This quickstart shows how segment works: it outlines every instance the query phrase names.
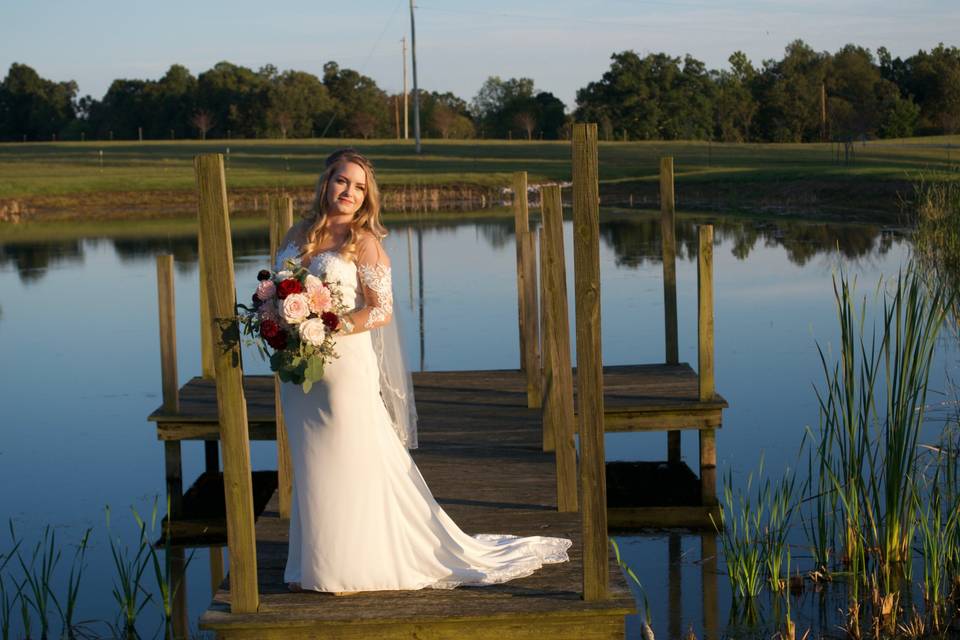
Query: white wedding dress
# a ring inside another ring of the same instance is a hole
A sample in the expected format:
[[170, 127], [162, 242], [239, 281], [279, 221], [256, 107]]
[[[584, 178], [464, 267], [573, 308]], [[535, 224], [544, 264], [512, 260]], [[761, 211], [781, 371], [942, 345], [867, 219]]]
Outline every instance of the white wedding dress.
[[[560, 538], [464, 533], [438, 505], [391, 422], [380, 394], [379, 368], [369, 329], [388, 323], [392, 316], [390, 263], [378, 241], [370, 237], [361, 244], [355, 261], [346, 261], [336, 252], [322, 252], [312, 259], [310, 271], [328, 281], [339, 282], [345, 305], [359, 310], [353, 314], [357, 333], [337, 337], [335, 350], [339, 357], [326, 364], [324, 378], [305, 395], [299, 385], [282, 384], [281, 399], [293, 463], [294, 482], [285, 583], [299, 583], [303, 589], [325, 592], [344, 592], [433, 588], [449, 589], [462, 585], [491, 585], [530, 575], [546, 563], [566, 562], [571, 541]], [[290, 244], [278, 254], [278, 266], [299, 253], [299, 248]]]

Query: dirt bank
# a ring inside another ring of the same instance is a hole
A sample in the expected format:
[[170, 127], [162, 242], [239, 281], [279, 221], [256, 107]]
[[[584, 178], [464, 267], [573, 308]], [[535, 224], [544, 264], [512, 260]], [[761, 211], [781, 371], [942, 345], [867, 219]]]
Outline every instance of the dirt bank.
[[[909, 181], [889, 181], [845, 179], [793, 179], [778, 181], [679, 182], [675, 187], [678, 210], [770, 215], [831, 217], [854, 221], [894, 222], [900, 218], [904, 200], [910, 197], [914, 188]], [[189, 217], [196, 214], [195, 192], [190, 190], [81, 193], [61, 196], [36, 196], [20, 199], [0, 200], [0, 222], [75, 220], [155, 219]], [[503, 204], [512, 197], [498, 188], [456, 184], [398, 187], [384, 187], [381, 201], [385, 210], [404, 212], [476, 211]], [[606, 207], [657, 208], [659, 200], [658, 183], [651, 181], [601, 183], [601, 204]], [[230, 210], [237, 215], [259, 215], [266, 211], [266, 201], [272, 190], [259, 188], [231, 189], [228, 194]], [[312, 188], [285, 191], [294, 197], [295, 211], [304, 212], [314, 197]], [[563, 190], [565, 203], [570, 200], [570, 189]], [[530, 201], [537, 207], [536, 193], [534, 189]]]

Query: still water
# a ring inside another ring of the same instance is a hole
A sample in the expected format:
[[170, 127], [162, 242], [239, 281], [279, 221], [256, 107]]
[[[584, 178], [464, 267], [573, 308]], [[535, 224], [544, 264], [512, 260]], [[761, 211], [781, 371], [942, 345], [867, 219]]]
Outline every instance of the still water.
[[[0, 355], [2, 359], [0, 465], [0, 553], [9, 549], [8, 518], [29, 545], [51, 524], [64, 551], [59, 586], [83, 530], [93, 528], [79, 604], [81, 620], [115, 621], [117, 609], [110, 593], [114, 577], [103, 507], [112, 506], [112, 534], [129, 545], [137, 539], [130, 507], [149, 516], [155, 497], [164, 491], [162, 448], [145, 418], [161, 401], [154, 256], [172, 252], [176, 261], [177, 349], [180, 384], [200, 372], [196, 240], [190, 224], [146, 225], [37, 229], [0, 236]], [[805, 427], [817, 425], [817, 403], [813, 385], [823, 378], [816, 343], [828, 349], [837, 337], [832, 278], [841, 268], [859, 280], [859, 290], [871, 300], [879, 277], [894, 275], [911, 257], [909, 239], [877, 226], [742, 218], [678, 217], [678, 292], [680, 359], [696, 366], [696, 224], [709, 220], [714, 226], [716, 389], [731, 403], [717, 438], [719, 477], [730, 468], [740, 482], [764, 457], [766, 469], [794, 468]], [[394, 222], [385, 244], [393, 262], [395, 306], [411, 368], [434, 370], [518, 367], [513, 220], [464, 222]], [[664, 359], [663, 297], [658, 216], [641, 213], [609, 213], [601, 224], [602, 325], [604, 364], [651, 363]], [[705, 621], [725, 621], [731, 598], [723, 575], [714, 612], [703, 610], [699, 536], [653, 533], [618, 538], [624, 557], [645, 584], [657, 637], [674, 637], [691, 626], [702, 638]], [[236, 280], [240, 291], [253, 288], [268, 251], [266, 227], [248, 225], [234, 233]], [[666, 439], [663, 434], [617, 434], [606, 436], [608, 460], [665, 459]], [[207, 550], [200, 549], [187, 569], [187, 596], [192, 626], [210, 599]], [[957, 362], [955, 342], [944, 333], [932, 375], [930, 403], [951, 403], [949, 364]], [[203, 470], [203, 448], [198, 442], [183, 445], [185, 486]], [[253, 443], [253, 468], [276, 468], [273, 443]], [[159, 607], [147, 606], [141, 624], [150, 637], [160, 620]], [[251, 351], [244, 354], [247, 373], [267, 373], [269, 368]], [[683, 456], [695, 469], [696, 437], [684, 435]], [[564, 227], [572, 299], [572, 226]], [[637, 620], [628, 620], [628, 635], [639, 638]]]

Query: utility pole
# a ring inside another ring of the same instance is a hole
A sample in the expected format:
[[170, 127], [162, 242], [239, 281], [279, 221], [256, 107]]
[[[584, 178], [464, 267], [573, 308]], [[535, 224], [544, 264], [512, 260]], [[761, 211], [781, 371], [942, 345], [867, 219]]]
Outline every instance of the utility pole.
[[407, 74], [407, 63], [406, 38], [403, 36], [402, 41], [403, 69], [403, 139], [405, 140], [409, 139], [408, 122], [409, 124], [408, 101]]
[[821, 130], [821, 141], [827, 141], [827, 106], [825, 84], [823, 81], [821, 84], [821, 120], [820, 124]]
[[414, 11], [414, 5], [413, 0], [409, 0], [411, 24], [411, 56], [413, 76], [413, 116], [414, 122], [415, 152], [420, 155], [421, 149], [420, 127], [419, 114], [419, 100], [417, 76], [416, 51]]

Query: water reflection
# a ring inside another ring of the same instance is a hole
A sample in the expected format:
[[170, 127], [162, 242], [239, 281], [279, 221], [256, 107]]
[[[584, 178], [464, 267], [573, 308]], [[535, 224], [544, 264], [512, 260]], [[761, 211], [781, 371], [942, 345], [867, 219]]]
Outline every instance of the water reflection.
[[[877, 225], [861, 224], [840, 224], [791, 220], [769, 220], [678, 215], [676, 229], [678, 260], [694, 261], [696, 256], [698, 225], [708, 222], [713, 225], [716, 245], [729, 244], [733, 257], [745, 261], [757, 247], [782, 247], [791, 263], [802, 266], [818, 255], [837, 252], [846, 259], [885, 255], [897, 240], [897, 232]], [[647, 264], [660, 262], [660, 220], [658, 215], [649, 213], [606, 213], [600, 227], [601, 239], [605, 246], [613, 251], [618, 267], [639, 268]], [[0, 236], [0, 267], [11, 263], [25, 285], [40, 280], [49, 268], [62, 263], [75, 263], [83, 260], [85, 241], [78, 239], [22, 242]], [[178, 269], [183, 273], [194, 270], [197, 260], [197, 243], [194, 231], [171, 233], [160, 228], [132, 238], [127, 232], [119, 237], [102, 236], [99, 240], [110, 242], [123, 263], [141, 260], [162, 253], [172, 253]], [[489, 219], [475, 225], [477, 236], [494, 250], [514, 244], [514, 224], [512, 219]], [[263, 254], [267, 240], [267, 228], [263, 226], [233, 230], [234, 258]], [[410, 229], [453, 234], [464, 223], [459, 220], [423, 221], [389, 221], [390, 230], [401, 235]]]

